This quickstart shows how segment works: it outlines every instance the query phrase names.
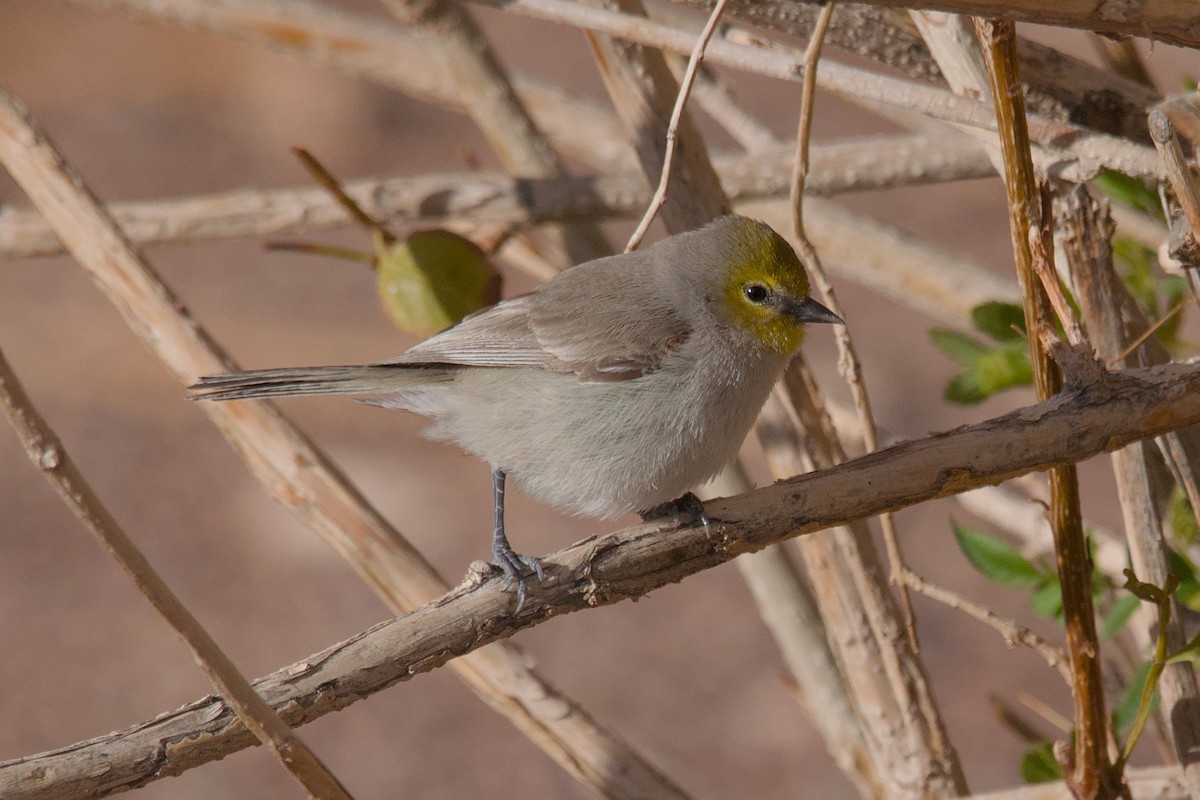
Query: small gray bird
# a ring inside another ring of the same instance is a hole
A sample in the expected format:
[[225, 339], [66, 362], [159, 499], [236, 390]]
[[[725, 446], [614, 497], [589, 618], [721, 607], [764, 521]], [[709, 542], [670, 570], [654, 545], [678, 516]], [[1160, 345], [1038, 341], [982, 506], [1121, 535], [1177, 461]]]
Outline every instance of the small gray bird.
[[505, 535], [503, 511], [506, 476], [511, 475], [528, 494], [559, 509], [583, 516], [610, 517], [634, 510], [645, 518], [691, 510], [707, 523], [690, 488], [715, 475], [734, 457], [772, 387], [803, 340], [804, 323], [842, 323], [838, 317], [808, 296], [809, 280], [791, 246], [765, 223], [730, 215], [695, 231], [672, 236], [645, 250], [595, 260], [570, 268], [530, 293], [485, 308], [391, 360], [371, 365], [272, 369], [205, 377], [192, 387], [191, 399], [227, 400], [327, 394], [356, 395], [361, 402], [411, 411], [432, 418], [429, 437], [454, 442], [491, 465], [495, 500], [492, 551], [507, 586], [517, 583], [517, 612], [525, 601], [527, 569], [542, 579], [540, 560], [514, 552]]

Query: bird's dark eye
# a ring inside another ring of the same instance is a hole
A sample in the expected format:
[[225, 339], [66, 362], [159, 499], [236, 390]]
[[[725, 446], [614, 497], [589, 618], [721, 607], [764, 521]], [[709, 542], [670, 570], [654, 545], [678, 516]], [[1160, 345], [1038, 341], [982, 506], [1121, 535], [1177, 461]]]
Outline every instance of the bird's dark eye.
[[743, 290], [745, 296], [751, 303], [760, 304], [767, 300], [769, 293], [766, 287], [759, 284], [748, 284]]

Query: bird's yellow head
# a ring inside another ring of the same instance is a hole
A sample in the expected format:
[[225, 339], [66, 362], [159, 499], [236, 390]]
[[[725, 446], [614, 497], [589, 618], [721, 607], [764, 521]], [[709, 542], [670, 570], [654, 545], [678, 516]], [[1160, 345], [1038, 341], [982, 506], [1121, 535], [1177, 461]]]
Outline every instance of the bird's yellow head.
[[728, 232], [730, 261], [724, 284], [724, 306], [733, 325], [745, 331], [767, 348], [781, 354], [792, 353], [800, 347], [806, 323], [842, 323], [841, 319], [809, 297], [810, 284], [804, 268], [790, 245], [769, 226], [746, 218], [734, 218]]

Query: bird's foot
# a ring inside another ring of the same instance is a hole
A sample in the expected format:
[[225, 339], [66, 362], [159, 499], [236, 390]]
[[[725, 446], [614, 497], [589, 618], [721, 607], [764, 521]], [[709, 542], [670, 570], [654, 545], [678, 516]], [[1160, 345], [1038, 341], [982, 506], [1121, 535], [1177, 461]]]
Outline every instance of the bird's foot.
[[690, 491], [678, 498], [638, 513], [644, 523], [665, 516], [670, 516], [673, 525], [679, 526], [689, 521], [701, 522], [707, 534], [710, 528], [710, 521], [705, 511], [702, 501]]
[[525, 601], [527, 589], [526, 572], [532, 572], [540, 583], [545, 577], [541, 559], [517, 553], [510, 547], [496, 547], [493, 552], [494, 558], [493, 565], [500, 569], [504, 576], [503, 589], [509, 589], [515, 582], [516, 586], [517, 603], [513, 615], [519, 614]]

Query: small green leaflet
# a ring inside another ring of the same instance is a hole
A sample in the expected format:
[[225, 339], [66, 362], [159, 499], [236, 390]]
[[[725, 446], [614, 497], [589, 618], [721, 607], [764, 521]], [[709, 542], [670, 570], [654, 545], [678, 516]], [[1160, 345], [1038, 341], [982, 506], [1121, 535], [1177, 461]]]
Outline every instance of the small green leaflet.
[[1020, 554], [1014, 547], [996, 536], [952, 522], [952, 529], [959, 546], [970, 563], [983, 575], [996, 582], [1019, 588], [1036, 588], [1042, 585], [1047, 577], [1046, 572]]
[[1042, 742], [1034, 745], [1023, 754], [1020, 766], [1022, 780], [1027, 784], [1035, 784], [1055, 781], [1063, 779], [1061, 769], [1054, 756], [1052, 742]]
[[933, 343], [964, 369], [951, 380], [943, 395], [948, 401], [966, 405], [979, 403], [998, 392], [1011, 387], [1032, 384], [1032, 372], [1029, 365], [1027, 347], [1023, 334], [1023, 311], [1015, 305], [997, 302], [987, 302], [972, 310], [972, 320], [975, 328], [997, 342], [988, 345], [972, 337], [947, 329], [933, 329], [930, 334]]

